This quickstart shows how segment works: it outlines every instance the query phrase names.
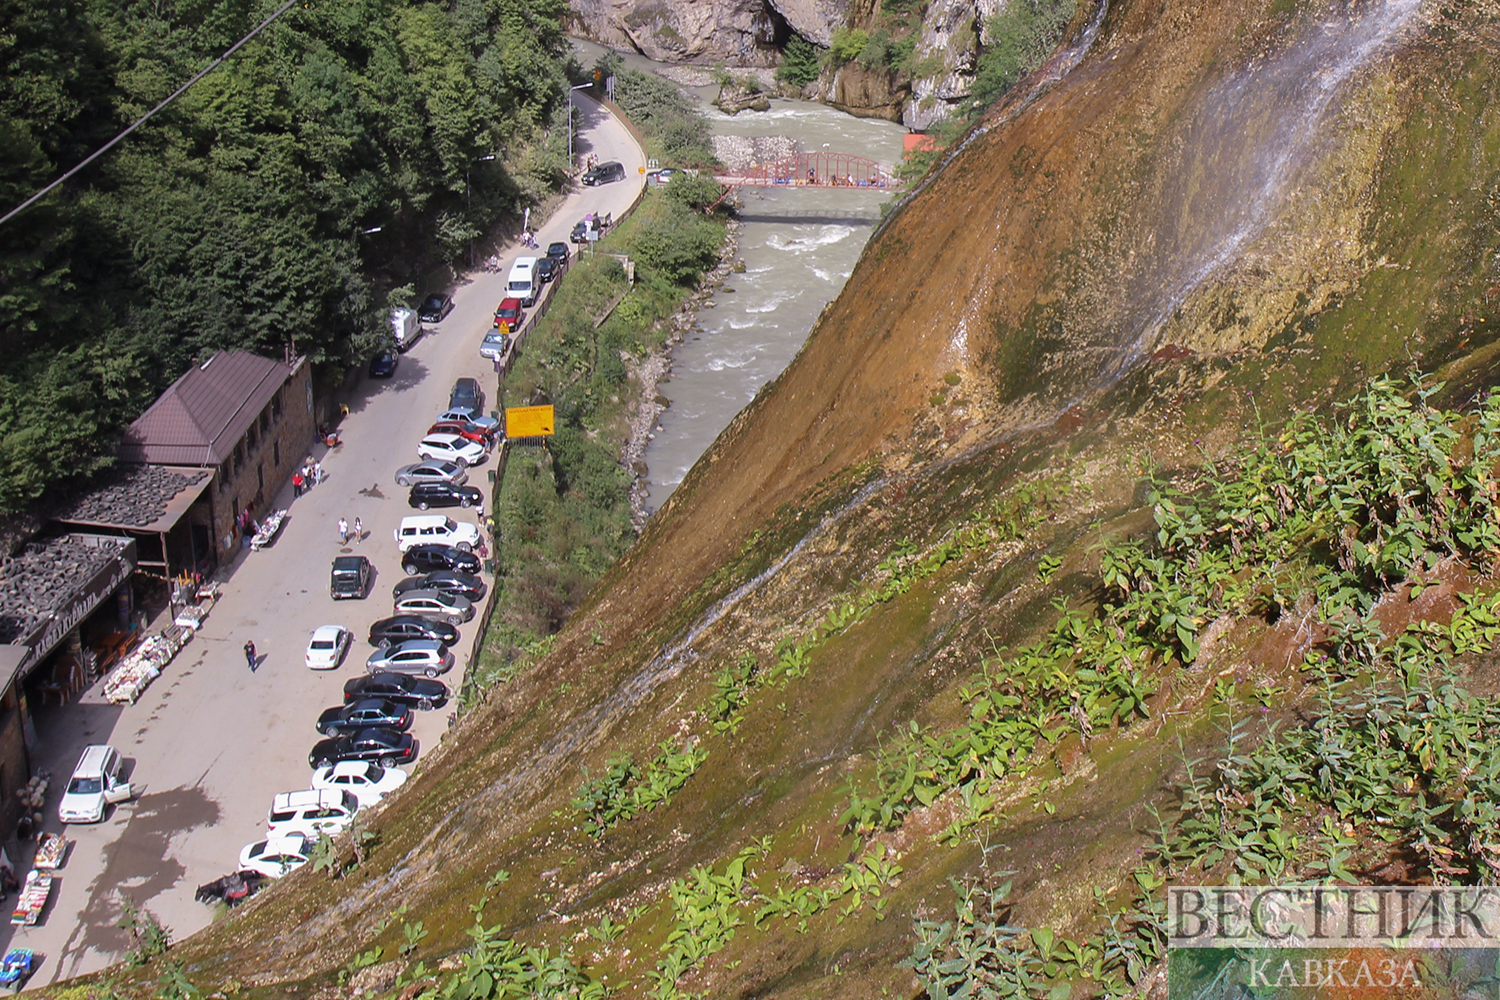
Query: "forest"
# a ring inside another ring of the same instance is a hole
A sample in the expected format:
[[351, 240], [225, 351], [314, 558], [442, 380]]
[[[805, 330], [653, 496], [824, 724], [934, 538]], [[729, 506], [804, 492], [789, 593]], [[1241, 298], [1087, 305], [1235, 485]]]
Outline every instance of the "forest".
[[[567, 46], [561, 30], [563, 0], [456, 0], [448, 7], [411, 0], [306, 0], [293, 7], [165, 110], [63, 186], [0, 229], [0, 512], [22, 512], [108, 462], [115, 435], [194, 360], [224, 348], [305, 355], [330, 370], [363, 359], [381, 343], [385, 309], [420, 292], [423, 274], [468, 255], [470, 243], [499, 219], [538, 201], [566, 177]], [[276, 10], [270, 0], [12, 0], [0, 9], [0, 211], [10, 211], [153, 107]]]

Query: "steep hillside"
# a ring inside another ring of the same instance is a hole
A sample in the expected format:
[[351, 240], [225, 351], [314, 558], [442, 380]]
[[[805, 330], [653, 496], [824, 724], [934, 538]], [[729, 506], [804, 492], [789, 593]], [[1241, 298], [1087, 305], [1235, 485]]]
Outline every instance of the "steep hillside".
[[[1492, 726], [1495, 709], [1479, 700], [1438, 721], [1412, 693], [1472, 664], [1500, 635], [1488, 573], [1500, 548], [1494, 407], [1497, 216], [1497, 11], [1491, 3], [1123, 0], [1001, 106], [883, 227], [793, 366], [734, 421], [550, 650], [466, 718], [371, 825], [376, 836], [336, 879], [308, 870], [170, 954], [196, 984], [302, 996], [345, 979], [393, 993], [430, 975], [450, 996], [483, 995], [480, 976], [550, 975], [558, 996], [590, 977], [633, 996], [915, 997], [925, 955], [964, 932], [984, 942], [989, 977], [1009, 958], [1044, 979], [1083, 980], [1094, 947], [1116, 985], [1149, 982], [1158, 952], [1142, 894], [1176, 871], [1204, 879], [1356, 872], [1363, 878], [1482, 877], [1490, 789], [1456, 753], [1441, 762], [1376, 741], [1344, 678], [1404, 678], [1381, 709], [1410, 726]], [[1379, 784], [1454, 798], [1455, 782], [1475, 782], [1474, 809], [1431, 828], [1369, 823], [1393, 803], [1376, 789], [1360, 801], [1301, 785], [1286, 767], [1315, 735], [1389, 768]], [[1012, 920], [1076, 938], [1074, 952], [1052, 954], [1052, 937], [913, 925], [914, 917], [954, 920], [956, 877], [980, 914], [1003, 899], [1010, 870]], [[1448, 380], [1413, 409], [1396, 382], [1366, 383], [1416, 364]], [[1183, 760], [1225, 753], [1236, 766], [1188, 782]], [[1248, 757], [1272, 718], [1287, 718], [1291, 735]]]

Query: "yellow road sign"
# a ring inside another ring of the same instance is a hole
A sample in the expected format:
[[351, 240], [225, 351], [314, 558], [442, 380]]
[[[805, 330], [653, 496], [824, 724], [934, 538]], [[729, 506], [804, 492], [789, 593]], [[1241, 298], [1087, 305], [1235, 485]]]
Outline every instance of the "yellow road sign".
[[552, 435], [554, 431], [554, 407], [550, 405], [538, 406], [507, 408], [505, 412], [506, 418], [506, 437], [511, 438], [521, 438]]

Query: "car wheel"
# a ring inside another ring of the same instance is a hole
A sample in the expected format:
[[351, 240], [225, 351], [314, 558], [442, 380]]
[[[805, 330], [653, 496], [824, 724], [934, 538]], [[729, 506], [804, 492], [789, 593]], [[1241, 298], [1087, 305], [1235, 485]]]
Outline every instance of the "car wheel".
[[314, 765], [315, 769], [322, 768], [331, 767], [334, 762], [331, 758], [324, 757], [326, 758], [320, 758]]
[[397, 485], [405, 487], [410, 486], [412, 481], [407, 477], [397, 477], [396, 480]]
[[436, 678], [438, 675], [438, 671], [433, 668], [427, 668], [424, 672], [425, 676], [429, 678]]
[[385, 768], [393, 768], [397, 766], [399, 762], [395, 757], [388, 756], [381, 759], [380, 762], [381, 766]]
[[420, 571], [419, 568], [414, 565], [408, 564], [404, 564], [403, 569], [408, 576], [414, 576], [418, 575]]
[[461, 552], [467, 553], [472, 551], [472, 545], [465, 541], [457, 543], [455, 547]]
[[423, 510], [428, 510], [430, 506], [428, 502], [424, 500], [425, 501], [419, 501], [417, 505], [418, 509]]
[[417, 706], [419, 710], [430, 710], [434, 707], [432, 701], [424, 698], [419, 701]]
[[324, 735], [330, 737], [337, 737], [340, 728], [334, 725], [331, 725], [324, 728], [323, 731]]
[[472, 498], [466, 497], [461, 498], [461, 505], [465, 508], [469, 508], [473, 506], [475, 502]]
[[455, 465], [462, 469], [466, 469], [469, 463], [463, 456], [455, 456], [452, 460]]

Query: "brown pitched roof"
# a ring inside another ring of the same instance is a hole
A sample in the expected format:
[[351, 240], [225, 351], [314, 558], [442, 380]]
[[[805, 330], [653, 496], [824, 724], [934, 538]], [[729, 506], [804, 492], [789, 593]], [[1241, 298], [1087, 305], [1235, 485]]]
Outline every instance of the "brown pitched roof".
[[239, 350], [221, 351], [180, 377], [125, 432], [117, 453], [121, 461], [171, 465], [210, 466], [221, 464], [292, 372], [288, 365]]

